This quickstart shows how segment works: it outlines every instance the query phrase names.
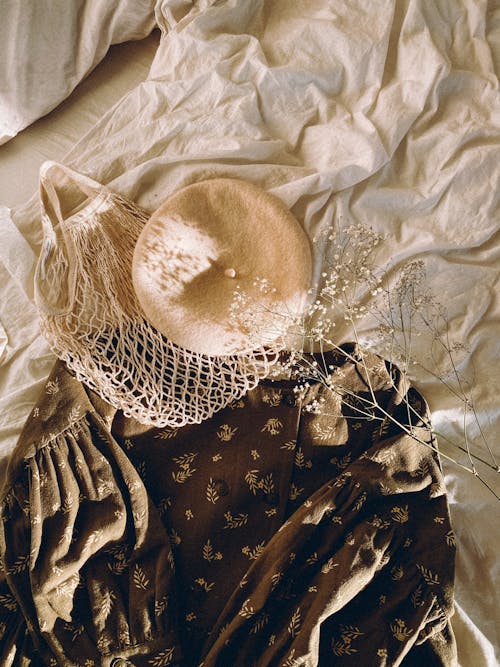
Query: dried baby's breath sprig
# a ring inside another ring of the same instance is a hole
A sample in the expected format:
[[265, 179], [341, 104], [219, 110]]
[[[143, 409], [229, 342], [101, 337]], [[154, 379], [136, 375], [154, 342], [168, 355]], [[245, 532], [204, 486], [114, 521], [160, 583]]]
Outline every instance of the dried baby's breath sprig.
[[[491, 448], [484, 435], [473, 399], [473, 386], [467, 382], [461, 369], [463, 359], [468, 353], [467, 344], [451, 340], [446, 311], [427, 284], [426, 267], [422, 260], [411, 261], [396, 272], [389, 267], [377, 265], [377, 252], [384, 238], [362, 224], [352, 224], [325, 232], [316, 240], [324, 249], [323, 270], [319, 284], [310, 290], [310, 302], [300, 316], [274, 308], [273, 317], [266, 319], [263, 312], [251, 307], [251, 298], [239, 291], [235, 295], [233, 316], [247, 324], [249, 334], [262, 340], [262, 326], [272, 326], [278, 320], [282, 325], [279, 335], [286, 337], [286, 346], [291, 352], [275, 371], [297, 380], [296, 392], [299, 396], [305, 393], [312, 382], [320, 382], [345, 406], [349, 407], [347, 418], [378, 422], [380, 430], [390, 422], [420, 443], [438, 452], [440, 456], [474, 475], [499, 499], [499, 495], [477, 471], [476, 460], [495, 471], [500, 471]], [[417, 371], [420, 377], [437, 379], [448, 390], [463, 412], [463, 428], [459, 441], [453, 441], [442, 433], [437, 433], [412, 400], [407, 390]], [[365, 359], [369, 349], [390, 362], [389, 375], [406, 411], [404, 423], [380, 406]], [[343, 381], [341, 368], [328, 367], [324, 354], [327, 350], [337, 351], [363, 369], [368, 388], [367, 396], [356, 395]], [[472, 452], [469, 437], [470, 421], [480, 434], [489, 459]], [[439, 442], [446, 442], [452, 448], [467, 455], [468, 466], [440, 449]], [[306, 408], [310, 411], [325, 414], [325, 402], [316, 401]], [[356, 342], [355, 352], [349, 353], [341, 343], [348, 340]], [[272, 290], [268, 281], [262, 281], [261, 290]], [[417, 346], [416, 341], [421, 337], [430, 344]], [[315, 352], [325, 363], [318, 363], [310, 352]], [[269, 340], [276, 340], [276, 332], [269, 331]], [[425, 359], [418, 353], [424, 346], [427, 352]], [[360, 331], [370, 331], [369, 335], [361, 335]]]
[[276, 298], [276, 289], [267, 278], [256, 277], [252, 284], [252, 291], [244, 290], [237, 283], [230, 306], [229, 318], [231, 326], [245, 335], [250, 347], [257, 347], [266, 343], [278, 349], [282, 346], [288, 328], [300, 320], [300, 314], [292, 312], [285, 303]]

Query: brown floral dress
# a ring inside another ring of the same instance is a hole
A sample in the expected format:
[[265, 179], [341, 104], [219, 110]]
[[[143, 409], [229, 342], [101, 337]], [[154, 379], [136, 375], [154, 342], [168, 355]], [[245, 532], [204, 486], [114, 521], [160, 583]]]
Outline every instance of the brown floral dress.
[[[429, 441], [425, 403], [415, 390], [403, 387], [397, 372], [372, 354], [357, 364], [355, 347], [347, 353], [328, 356], [329, 373], [338, 385], [348, 389], [346, 401], [317, 382], [296, 393], [290, 381], [266, 381], [208, 421], [174, 430], [146, 427], [122, 415], [83, 386], [58, 362], [24, 429], [9, 466], [1, 499], [3, 580], [0, 586], [0, 662], [1, 666], [160, 667], [177, 665], [210, 667], [456, 665], [454, 640], [450, 630], [455, 549], [441, 472], [436, 453], [387, 421], [363, 419], [355, 402], [369, 395], [366, 372], [382, 407], [407, 425], [409, 412], [400, 397], [405, 393], [414, 414], [422, 414], [410, 428]], [[319, 415], [310, 407], [324, 398]]]

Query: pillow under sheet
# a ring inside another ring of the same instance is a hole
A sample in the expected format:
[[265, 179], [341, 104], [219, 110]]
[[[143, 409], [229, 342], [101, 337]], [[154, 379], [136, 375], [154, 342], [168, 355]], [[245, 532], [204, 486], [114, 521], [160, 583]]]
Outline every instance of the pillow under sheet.
[[155, 26], [155, 0], [112, 0], [38, 0], [34, 2], [20, 2], [16, 0], [3, 0], [2, 5], [0, 27], [0, 144], [4, 143], [33, 122], [53, 109], [70, 94], [75, 87], [102, 59], [112, 44], [145, 38]]

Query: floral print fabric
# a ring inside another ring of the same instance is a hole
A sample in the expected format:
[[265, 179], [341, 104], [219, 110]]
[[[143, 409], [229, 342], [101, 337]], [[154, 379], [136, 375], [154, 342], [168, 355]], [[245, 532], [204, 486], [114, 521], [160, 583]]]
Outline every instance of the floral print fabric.
[[[57, 364], [25, 428], [11, 462], [2, 497], [2, 557], [4, 576], [0, 598], [1, 665], [57, 665], [85, 667], [241, 666], [386, 665], [455, 665], [455, 648], [448, 622], [452, 607], [454, 545], [441, 471], [435, 453], [399, 430], [355, 418], [359, 414], [318, 383], [296, 393], [290, 381], [266, 381], [204, 423], [176, 429], [147, 428], [110, 407], [71, 376], [61, 362]], [[404, 389], [396, 371], [372, 354], [358, 364], [353, 346], [347, 355], [329, 355], [328, 364], [355, 396], [367, 391], [366, 367], [383, 408], [403, 419], [402, 390], [425, 421], [426, 405], [414, 389]], [[325, 398], [319, 415], [310, 407]]]

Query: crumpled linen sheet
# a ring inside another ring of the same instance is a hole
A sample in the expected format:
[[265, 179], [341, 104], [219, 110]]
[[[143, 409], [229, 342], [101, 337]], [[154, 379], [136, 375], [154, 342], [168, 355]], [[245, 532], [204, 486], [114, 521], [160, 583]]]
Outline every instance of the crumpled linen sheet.
[[3, 0], [1, 8], [0, 39], [2, 57], [0, 63], [0, 145], [8, 141], [31, 123], [53, 109], [68, 96], [75, 87], [104, 57], [110, 45], [142, 38], [149, 34], [155, 25], [154, 0], [71, 0], [38, 0], [34, 2], [20, 2], [16, 0]]
[[[65, 163], [131, 198], [152, 212], [169, 193], [191, 182], [216, 175], [247, 178], [282, 198], [313, 239], [323, 226], [339, 221], [362, 222], [385, 235], [378, 261], [391, 273], [413, 259], [425, 259], [429, 283], [447, 308], [449, 336], [470, 346], [459, 368], [470, 380], [484, 436], [500, 459], [499, 350], [499, 124], [500, 8], [484, 0], [237, 0], [159, 0], [155, 15], [163, 35], [148, 78], [123, 98], [66, 156]], [[5, 332], [0, 381], [0, 432], [3, 456], [7, 456], [53, 360], [38, 333], [31, 286], [33, 265], [42, 241], [36, 200], [2, 218], [0, 226], [0, 281], [3, 286], [0, 321]], [[455, 465], [443, 460], [458, 551], [455, 626], [461, 666], [488, 667], [498, 664], [499, 614], [495, 599], [500, 577], [498, 562], [498, 502], [479, 480]], [[417, 373], [416, 382], [429, 401], [437, 431], [458, 439], [464, 418], [463, 406], [437, 380]], [[488, 458], [479, 431], [471, 425], [471, 447], [484, 459]], [[498, 491], [497, 475], [478, 462], [479, 474]], [[424, 337], [417, 341], [416, 355], [425, 359], [431, 343]], [[315, 276], [321, 275], [323, 246], [315, 244]], [[442, 441], [442, 452], [456, 456], [456, 452]], [[339, 338], [349, 333], [339, 327]]]

